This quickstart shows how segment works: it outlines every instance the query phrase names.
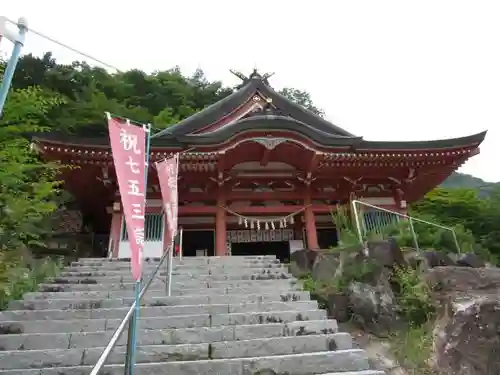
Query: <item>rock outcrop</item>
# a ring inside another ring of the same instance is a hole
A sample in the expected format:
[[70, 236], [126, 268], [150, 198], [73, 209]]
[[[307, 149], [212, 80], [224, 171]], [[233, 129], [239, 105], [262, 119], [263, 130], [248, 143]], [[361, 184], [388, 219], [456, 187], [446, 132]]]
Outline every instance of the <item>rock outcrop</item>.
[[[408, 266], [421, 272], [422, 282], [427, 282], [432, 292], [432, 300], [437, 309], [437, 317], [432, 335], [434, 339], [434, 351], [432, 359], [437, 374], [444, 375], [500, 375], [500, 269], [487, 267], [477, 254], [448, 254], [437, 251], [401, 251], [394, 240], [368, 242], [366, 246], [344, 252], [340, 251], [318, 252], [303, 250], [304, 254], [295, 254], [302, 259], [302, 272], [310, 274], [314, 280], [328, 280], [337, 286], [342, 284], [342, 289], [330, 291], [323, 299], [331, 316], [343, 322], [349, 317], [360, 328], [367, 332], [383, 337], [389, 332], [401, 327], [403, 323], [398, 314], [400, 308], [397, 303], [399, 290], [391, 278], [391, 271], [400, 266]], [[366, 264], [377, 265], [374, 269], [367, 271]]]
[[470, 295], [450, 300], [437, 322], [434, 331], [435, 366], [441, 375], [500, 375], [500, 301], [498, 295], [486, 295]]
[[349, 307], [353, 321], [367, 332], [369, 332], [381, 337], [385, 337], [394, 329], [399, 326], [398, 308], [396, 298], [389, 282], [389, 275], [387, 270], [381, 269], [371, 280], [364, 282], [354, 282], [349, 285], [347, 293]]
[[500, 374], [500, 269], [460, 267], [438, 267], [426, 272], [426, 279], [432, 287], [436, 305], [441, 307], [436, 322], [434, 332], [435, 365], [441, 375], [487, 375]]

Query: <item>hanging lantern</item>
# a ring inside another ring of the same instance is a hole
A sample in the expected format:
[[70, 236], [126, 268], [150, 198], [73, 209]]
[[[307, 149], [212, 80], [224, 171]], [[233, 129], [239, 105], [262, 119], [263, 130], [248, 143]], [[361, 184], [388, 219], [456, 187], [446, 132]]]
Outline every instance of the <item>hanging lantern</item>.
[[283, 221], [280, 221], [280, 228], [284, 228], [285, 224], [285, 220], [281, 220]]
[[241, 216], [238, 216], [238, 225], [242, 226], [240, 225], [242, 225], [243, 219]]
[[269, 226], [268, 222], [265, 222], [265, 229], [268, 230], [269, 230]]
[[260, 230], [260, 221], [257, 221], [257, 230]]
[[254, 221], [251, 221], [250, 224], [250, 228], [253, 229], [254, 229]]
[[271, 222], [271, 227], [273, 231], [275, 228], [275, 226], [274, 222]]
[[292, 215], [290, 218], [290, 224], [292, 224], [293, 226], [294, 222], [294, 218]]
[[248, 222], [246, 218], [244, 220], [244, 224], [245, 228], [248, 228]]

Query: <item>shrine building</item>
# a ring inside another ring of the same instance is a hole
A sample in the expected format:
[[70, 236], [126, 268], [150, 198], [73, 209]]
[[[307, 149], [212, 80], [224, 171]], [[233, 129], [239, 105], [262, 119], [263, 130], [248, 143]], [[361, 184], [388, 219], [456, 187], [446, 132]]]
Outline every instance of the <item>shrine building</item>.
[[[468, 159], [477, 154], [486, 132], [460, 138], [441, 140], [400, 142], [388, 141], [368, 141], [337, 126], [277, 93], [268, 83], [269, 74], [261, 75], [255, 71], [248, 77], [238, 74], [244, 82], [233, 94], [153, 136], [150, 153], [151, 165], [175, 153], [180, 153], [179, 178], [179, 224], [183, 229], [183, 251], [185, 256], [218, 255], [277, 254], [282, 259], [290, 255], [291, 247], [316, 249], [334, 246], [337, 242], [337, 233], [331, 214], [339, 204], [349, 203], [354, 198], [398, 212], [404, 212], [408, 204], [419, 199], [442, 182]], [[34, 145], [45, 160], [55, 160], [80, 167], [65, 170], [62, 177], [66, 188], [77, 201], [83, 215], [91, 219], [93, 232], [109, 236], [109, 245], [102, 255], [129, 259], [130, 252], [108, 138], [80, 138], [48, 133], [33, 137]], [[154, 168], [150, 166], [147, 192], [145, 257], [159, 257], [167, 245], [163, 243], [165, 228], [158, 178]]]

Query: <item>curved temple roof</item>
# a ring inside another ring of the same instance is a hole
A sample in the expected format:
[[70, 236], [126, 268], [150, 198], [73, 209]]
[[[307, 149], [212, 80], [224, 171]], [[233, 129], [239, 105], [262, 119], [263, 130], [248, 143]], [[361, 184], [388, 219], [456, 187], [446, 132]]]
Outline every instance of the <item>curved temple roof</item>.
[[[465, 137], [440, 140], [420, 141], [367, 141], [329, 122], [298, 104], [291, 101], [271, 88], [267, 82], [268, 74], [262, 76], [255, 71], [248, 78], [237, 74], [244, 82], [239, 89], [229, 96], [172, 126], [152, 136], [152, 147], [181, 148], [197, 146], [215, 146], [226, 143], [239, 134], [253, 131], [266, 132], [292, 133], [302, 136], [323, 147], [342, 148], [348, 148], [354, 150], [421, 150], [444, 149], [467, 147], [477, 147], [485, 139], [486, 131]], [[255, 95], [265, 98], [270, 110], [255, 112], [212, 130], [201, 133], [199, 132], [233, 113], [246, 104], [250, 102]], [[44, 133], [34, 136], [35, 140], [45, 141], [75, 145], [102, 146], [110, 146], [108, 137], [98, 138], [90, 138], [70, 137], [55, 133]]]
[[277, 92], [267, 84], [267, 77], [259, 75], [255, 70], [250, 77], [246, 79], [241, 87], [229, 96], [191, 116], [183, 120], [177, 124], [155, 135], [157, 139], [172, 134], [177, 136], [182, 135], [186, 135], [198, 131], [219, 120], [232, 112], [243, 104], [251, 100], [253, 96], [259, 93], [263, 96], [272, 100], [272, 104], [290, 117], [303, 123], [307, 124], [314, 129], [327, 134], [349, 137], [354, 137], [354, 135], [343, 129], [329, 122], [300, 105], [293, 102]]

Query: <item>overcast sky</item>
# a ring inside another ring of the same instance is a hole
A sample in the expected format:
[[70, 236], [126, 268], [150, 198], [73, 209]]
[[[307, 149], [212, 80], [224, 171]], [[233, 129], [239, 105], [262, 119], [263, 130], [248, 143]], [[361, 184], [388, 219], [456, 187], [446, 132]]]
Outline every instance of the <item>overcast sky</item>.
[[[149, 71], [167, 69], [179, 64], [187, 74], [200, 66], [210, 80], [221, 80], [228, 85], [238, 82], [229, 72], [230, 67], [248, 74], [255, 66], [262, 72], [276, 72], [270, 83], [277, 88], [289, 86], [309, 91], [315, 103], [326, 111], [327, 119], [357, 135], [369, 140], [425, 140], [465, 136], [489, 129], [480, 155], [473, 158], [460, 170], [490, 181], [500, 181], [499, 153], [500, 139], [500, 0], [392, 0], [308, 0], [258, 0], [250, 1], [220, 0], [142, 1], [90, 0], [75, 2], [56, 0], [2, 1], [1, 12], [12, 20], [24, 15], [32, 28], [121, 69], [137, 68]], [[28, 38], [24, 52], [42, 53], [51, 50], [57, 59], [64, 62], [85, 58], [32, 34]]]

